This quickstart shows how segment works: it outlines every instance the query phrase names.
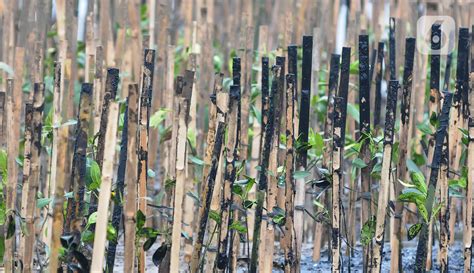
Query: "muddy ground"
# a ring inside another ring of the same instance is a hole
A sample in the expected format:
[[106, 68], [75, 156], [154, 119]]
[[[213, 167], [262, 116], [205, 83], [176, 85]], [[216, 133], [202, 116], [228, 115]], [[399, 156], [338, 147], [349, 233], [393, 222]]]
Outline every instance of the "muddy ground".
[[[327, 247], [323, 249], [321, 254], [322, 258], [319, 262], [312, 262], [312, 246], [308, 244], [304, 246], [301, 265], [302, 272], [308, 272], [325, 273], [331, 271], [331, 264], [328, 260], [328, 252]], [[457, 241], [454, 245], [450, 246], [449, 253], [449, 272], [463, 272], [463, 260], [462, 241]], [[349, 272], [357, 273], [362, 272], [362, 249], [361, 245], [357, 245], [354, 250], [354, 257], [350, 259], [346, 256], [343, 256], [343, 272]], [[417, 241], [415, 240], [408, 242], [404, 242], [404, 249], [402, 255], [404, 272], [413, 272], [415, 260]], [[117, 250], [114, 272], [123, 272], [123, 240], [120, 240]], [[390, 259], [391, 253], [389, 243], [385, 243], [382, 268], [382, 272], [390, 272]], [[152, 262], [151, 257], [155, 250], [158, 248], [159, 244], [155, 243], [153, 247], [148, 251], [146, 272], [158, 272], [157, 268]], [[437, 260], [438, 245], [436, 244], [433, 248], [433, 268], [431, 272], [439, 272], [439, 266]], [[280, 251], [274, 261], [274, 272], [284, 272], [279, 268], [283, 261], [283, 256]], [[245, 262], [246, 258], [241, 258], [239, 264], [241, 273], [248, 272]], [[186, 270], [186, 265], [182, 262], [184, 273]], [[349, 271], [349, 261], [351, 266]]]

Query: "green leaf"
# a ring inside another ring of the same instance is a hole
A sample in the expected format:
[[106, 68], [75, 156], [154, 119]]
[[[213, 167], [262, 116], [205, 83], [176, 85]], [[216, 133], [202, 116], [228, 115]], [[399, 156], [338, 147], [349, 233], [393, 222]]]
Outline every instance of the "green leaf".
[[422, 227], [422, 224], [420, 223], [419, 223], [412, 225], [408, 230], [408, 239], [409, 241], [415, 238], [420, 231]]
[[359, 122], [360, 115], [359, 113], [359, 109], [354, 105], [350, 103], [348, 103], [347, 106], [347, 112], [358, 124]]
[[365, 167], [368, 165], [360, 158], [355, 158], [352, 162], [353, 166], [357, 167], [355, 168], [360, 168], [360, 169]]
[[101, 172], [100, 168], [98, 164], [95, 160], [88, 158], [89, 171], [90, 181], [89, 190], [95, 190], [100, 188], [101, 180]]
[[193, 163], [199, 166], [204, 166], [205, 164], [205, 162], [201, 159], [195, 156], [191, 155], [190, 154], [189, 158], [191, 161]]
[[138, 210], [136, 216], [137, 220], [136, 218], [137, 224], [137, 230], [139, 230], [144, 226], [146, 221], [146, 217], [141, 210]]
[[372, 239], [375, 235], [376, 220], [375, 216], [373, 216], [366, 222], [365, 222], [361, 230], [361, 243], [364, 245], [368, 245], [372, 240]]
[[117, 240], [117, 232], [115, 228], [113, 227], [111, 223], [109, 223], [107, 227], [107, 240], [112, 242], [116, 242]]
[[147, 176], [151, 178], [154, 178], [156, 175], [155, 171], [151, 170], [153, 169], [148, 169], [147, 172]]
[[81, 241], [85, 243], [92, 243], [94, 240], [94, 233], [92, 231], [88, 230], [84, 230], [81, 235]]
[[209, 213], [209, 218], [213, 220], [218, 224], [222, 223], [221, 222], [221, 218], [220, 215], [217, 211], [213, 210], [210, 210]]
[[9, 74], [10, 77], [13, 77], [14, 75], [14, 70], [7, 64], [3, 62], [0, 62], [0, 70], [2, 70]]
[[150, 121], [149, 126], [153, 128], [159, 128], [159, 126], [166, 118], [168, 113], [172, 111], [171, 110], [164, 108], [162, 108], [157, 111], [150, 117]]
[[432, 135], [433, 133], [433, 132], [429, 125], [425, 122], [421, 123], [417, 125], [418, 130], [419, 130], [426, 135]]
[[152, 246], [155, 242], [157, 238], [157, 236], [153, 236], [155, 237], [151, 237], [146, 240], [143, 246], [143, 250], [146, 251], [148, 251]]
[[96, 212], [94, 212], [89, 216], [87, 224], [88, 226], [96, 223], [97, 219], [97, 217], [98, 213]]
[[431, 220], [435, 219], [441, 208], [443, 203], [438, 203], [434, 208], [432, 213]]
[[41, 198], [37, 200], [37, 202], [36, 207], [40, 209], [41, 209], [50, 204], [52, 200], [52, 198]]
[[230, 226], [230, 229], [233, 230], [237, 231], [238, 233], [245, 234], [247, 233], [247, 229], [243, 224], [238, 221], [234, 221]]
[[426, 199], [426, 196], [421, 192], [417, 189], [413, 188], [408, 188], [403, 190], [402, 194], [399, 195], [398, 200], [404, 202], [410, 202], [415, 203], [417, 199], [418, 200], [422, 202]]
[[250, 200], [244, 200], [243, 203], [243, 207], [246, 209], [250, 209], [255, 203], [254, 201]]
[[421, 171], [417, 165], [413, 160], [409, 159], [406, 160], [407, 167], [409, 171], [410, 172], [421, 173]]
[[314, 132], [311, 128], [309, 136], [309, 143], [314, 150], [316, 155], [317, 156], [321, 156], [323, 152], [324, 144], [324, 140], [321, 134]]
[[350, 64], [350, 74], [359, 74], [359, 60], [357, 60], [353, 62]]
[[410, 175], [412, 182], [418, 190], [424, 194], [426, 197], [427, 191], [427, 184], [426, 186], [424, 175], [420, 172], [412, 172]]
[[418, 210], [422, 216], [425, 221], [425, 222], [429, 222], [428, 216], [428, 212], [425, 206], [424, 202], [423, 202], [420, 200], [415, 200], [415, 203], [418, 209]]
[[293, 174], [293, 178], [296, 179], [303, 179], [309, 176], [310, 174], [310, 172], [308, 171], [295, 171]]

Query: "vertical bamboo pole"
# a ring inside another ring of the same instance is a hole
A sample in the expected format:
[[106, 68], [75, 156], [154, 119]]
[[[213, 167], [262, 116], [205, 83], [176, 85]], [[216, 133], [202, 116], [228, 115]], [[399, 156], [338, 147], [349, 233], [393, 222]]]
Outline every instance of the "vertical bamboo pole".
[[227, 141], [225, 151], [225, 163], [224, 182], [221, 199], [220, 228], [220, 232], [218, 248], [218, 253], [216, 262], [217, 268], [219, 272], [223, 271], [229, 267], [230, 249], [228, 249], [233, 247], [230, 243], [231, 230], [229, 228], [232, 223], [232, 207], [234, 199], [233, 200], [232, 191], [233, 185], [236, 178], [236, 170], [235, 166], [238, 154], [239, 133], [238, 129], [238, 108], [240, 100], [240, 85], [231, 85], [229, 93], [229, 104], [226, 123], [228, 124], [227, 137]]
[[57, 153], [57, 171], [55, 175], [56, 183], [55, 182], [53, 209], [53, 220], [52, 227], [49, 232], [51, 235], [51, 247], [49, 267], [49, 272], [56, 272], [58, 269], [60, 264], [59, 260], [61, 244], [60, 238], [62, 233], [64, 216], [63, 212], [64, 208], [64, 182], [66, 178], [65, 163], [67, 156], [65, 155], [69, 130], [69, 127], [60, 127], [59, 130], [56, 134], [55, 140], [58, 148]]
[[[51, 188], [50, 196], [56, 196], [56, 192], [57, 188], [56, 183], [63, 183], [59, 186], [59, 190], [64, 191], [64, 181], [58, 181], [57, 175], [65, 170], [58, 170], [58, 161], [59, 146], [61, 139], [59, 134], [60, 129], [62, 106], [62, 95], [63, 93], [61, 87], [61, 63], [56, 62], [54, 66], [54, 75], [53, 98], [53, 122], [52, 120], [53, 127], [52, 131], [53, 135], [53, 139], [51, 155], [50, 184], [50, 190]], [[57, 216], [53, 212], [55, 206], [50, 206], [49, 210], [47, 223], [48, 239], [48, 245], [51, 245], [53, 230], [53, 219], [50, 215]], [[65, 159], [59, 159], [60, 161]], [[62, 224], [62, 218], [61, 221]]]
[[94, 90], [93, 95], [94, 93], [94, 97], [93, 104], [94, 102], [93, 117], [93, 135], [95, 135], [99, 132], [100, 126], [101, 111], [102, 103], [103, 75], [104, 56], [103, 47], [99, 45], [96, 47], [95, 64], [95, 72], [93, 81]]
[[[150, 49], [145, 49], [142, 69], [142, 73], [140, 85], [139, 109], [138, 126], [138, 171], [137, 175], [138, 181], [138, 209], [141, 210], [144, 215], [147, 215], [147, 185], [148, 175], [147, 177], [148, 169], [148, 143], [149, 125], [151, 101], [153, 81], [155, 57], [155, 51]], [[139, 254], [139, 272], [144, 273], [145, 267], [145, 253], [141, 247]]]
[[[359, 120], [359, 127], [360, 137], [359, 141], [362, 142], [360, 155], [366, 167], [361, 168], [361, 225], [363, 225], [370, 220], [372, 215], [371, 208], [372, 199], [371, 198], [371, 168], [370, 164], [371, 158], [371, 153], [369, 148], [370, 134], [370, 80], [369, 76], [370, 72], [369, 63], [369, 39], [368, 35], [359, 35], [359, 111], [360, 115]], [[371, 244], [363, 247], [363, 265], [365, 272], [368, 267], [368, 259], [371, 248]], [[351, 245], [354, 245], [353, 236], [350, 236], [349, 240]], [[352, 233], [352, 229], [349, 229]]]
[[[311, 90], [311, 82], [313, 50], [313, 36], [303, 36], [302, 47], [302, 67], [301, 90], [301, 94], [299, 120], [297, 129], [298, 133], [297, 138], [304, 143], [308, 142], [310, 112]], [[295, 185], [294, 208], [295, 236], [294, 241], [295, 247], [294, 251], [295, 259], [295, 267], [296, 273], [300, 271], [301, 258], [304, 228], [304, 212], [306, 185], [304, 179], [297, 179]], [[300, 171], [305, 171], [307, 164], [307, 149], [305, 148], [301, 151], [297, 151], [296, 169]], [[288, 97], [288, 89], [287, 92], [287, 100], [297, 95], [297, 84], [298, 80], [297, 73], [297, 62], [295, 59], [293, 70], [288, 72], [294, 74], [293, 78], [287, 76], [287, 81], [293, 79], [292, 86], [287, 85], [286, 89], [294, 88], [295, 95], [291, 97]], [[289, 129], [289, 122], [293, 127], [293, 119], [289, 121], [287, 113], [286, 126]], [[295, 107], [291, 105], [293, 111]], [[295, 137], [293, 133], [291, 137]], [[290, 189], [286, 188], [287, 192]], [[286, 196], [288, 199], [288, 192]]]
[[176, 168], [176, 184], [175, 188], [173, 217], [172, 238], [171, 251], [170, 272], [178, 272], [180, 269], [179, 260], [182, 225], [181, 227], [182, 217], [182, 206], [184, 195], [184, 188], [186, 177], [185, 170], [186, 156], [187, 131], [189, 119], [189, 111], [192, 94], [192, 89], [194, 77], [194, 72], [190, 70], [186, 70], [186, 73], [184, 79], [182, 93], [180, 94], [179, 119], [177, 141]]
[[31, 173], [28, 179], [29, 183], [27, 188], [22, 188], [26, 191], [22, 193], [28, 195], [28, 201], [26, 207], [26, 213], [25, 217], [26, 229], [25, 241], [23, 257], [23, 272], [33, 272], [33, 254], [35, 251], [35, 243], [36, 237], [35, 222], [36, 200], [36, 196], [40, 183], [40, 167], [41, 163], [40, 158], [42, 134], [42, 129], [44, 102], [44, 84], [40, 83], [35, 83], [34, 85], [33, 108], [31, 154]]
[[332, 227], [331, 238], [332, 272], [341, 272], [341, 223], [340, 219], [341, 215], [341, 190], [343, 182], [343, 156], [345, 137], [346, 120], [347, 112], [347, 103], [349, 84], [350, 63], [351, 49], [348, 47], [344, 47], [342, 51], [341, 72], [338, 95], [335, 99], [334, 104], [334, 115], [333, 140], [332, 163], [332, 173], [333, 177], [332, 190]]
[[65, 226], [65, 232], [67, 233], [71, 232], [76, 236], [80, 236], [82, 229], [84, 206], [85, 180], [86, 176], [86, 157], [89, 126], [89, 122], [91, 115], [92, 91], [92, 84], [88, 83], [84, 83], [82, 86], [81, 95], [79, 106], [78, 121], [76, 126], [73, 161], [72, 163], [71, 180], [70, 188], [66, 190], [70, 192], [72, 189], [74, 197], [68, 200], [67, 211], [67, 216]]
[[119, 106], [117, 102], [111, 102], [109, 106], [108, 119], [109, 120], [106, 132], [106, 146], [104, 152], [104, 157], [101, 181], [97, 213], [97, 221], [94, 239], [93, 251], [91, 267], [91, 272], [103, 272], [103, 267], [105, 252], [108, 218], [108, 212], [111, 193], [111, 189], [114, 175], [113, 171], [114, 167], [115, 151], [117, 136], [117, 131], [119, 111]]
[[4, 127], [6, 116], [5, 105], [6, 107], [6, 92], [2, 91], [0, 91], [0, 147], [3, 149], [6, 143], [6, 136]]
[[125, 232], [124, 247], [126, 250], [124, 258], [124, 272], [134, 272], [136, 252], [135, 239], [135, 232], [137, 204], [137, 184], [132, 182], [137, 181], [137, 164], [138, 160], [137, 149], [137, 131], [138, 117], [137, 113], [138, 109], [138, 88], [137, 84], [129, 84], [128, 87], [127, 112], [128, 120], [127, 153], [126, 176], [127, 177], [125, 206], [124, 225]]
[[[469, 118], [467, 123], [469, 132], [469, 139], [467, 160], [468, 172], [468, 176], [466, 190], [466, 207], [464, 223], [466, 227], [463, 240], [464, 244], [464, 257], [465, 261], [464, 272], [468, 272], [471, 271], [472, 257], [472, 209], [472, 200], [473, 188], [472, 181], [474, 181], [474, 92], [474, 63], [471, 58], [471, 65], [469, 75], [469, 88], [470, 86], [469, 95], [469, 106], [468, 110]], [[472, 49], [473, 44], [474, 32], [471, 35], [471, 54], [473, 54]], [[463, 91], [467, 93], [467, 89]]]
[[[431, 169], [428, 186], [428, 191], [425, 205], [427, 212], [427, 216], [428, 220], [431, 219], [433, 205], [435, 197], [441, 159], [442, 150], [447, 132], [447, 128], [449, 124], [449, 115], [452, 99], [452, 94], [447, 92], [444, 96], [444, 100], [442, 110], [439, 117], [439, 126], [435, 136], [435, 145], [432, 160]], [[415, 264], [415, 272], [426, 272], [427, 247], [429, 227], [427, 222], [422, 221], [422, 227], [419, 236]]]
[[373, 244], [372, 255], [372, 259], [370, 265], [372, 273], [381, 272], [381, 256], [383, 250], [386, 216], [389, 194], [391, 169], [392, 149], [394, 134], [394, 130], [396, 115], [397, 96], [398, 94], [399, 84], [397, 80], [391, 80], [387, 97], [387, 108], [385, 120], [384, 140], [382, 164], [381, 177], [376, 217], [375, 236], [375, 240]]
[[[324, 128], [324, 149], [321, 168], [327, 170], [330, 174], [332, 171], [332, 139], [333, 123], [334, 101], [338, 87], [339, 74], [340, 56], [339, 54], [332, 54], [330, 62], [329, 78], [327, 95], [328, 97], [328, 103]], [[320, 261], [321, 250], [323, 242], [322, 238], [325, 228], [323, 224], [324, 223], [316, 222], [315, 226], [314, 243], [313, 253], [312, 257], [313, 261]], [[327, 191], [323, 196], [320, 202], [324, 204], [329, 198]], [[327, 238], [328, 242], [328, 247], [330, 247], [329, 238]]]
[[[260, 163], [261, 168], [259, 176], [258, 186], [256, 196], [256, 206], [255, 219], [254, 234], [252, 246], [252, 250], [250, 264], [250, 273], [256, 273], [257, 271], [259, 249], [261, 242], [260, 236], [262, 221], [263, 205], [268, 184], [268, 172], [270, 153], [273, 141], [275, 122], [275, 98], [280, 87], [281, 81], [281, 66], [277, 65], [272, 68], [273, 78], [271, 92], [268, 99], [268, 111], [266, 111], [266, 115], [267, 121], [265, 125], [265, 136]], [[267, 206], [268, 208], [268, 201]]]
[[[295, 194], [298, 190], [293, 177], [294, 171], [294, 124], [293, 120], [294, 116], [294, 107], [296, 78], [294, 74], [287, 74], [286, 79], [286, 120], [286, 147], [285, 186], [285, 225], [283, 229], [283, 236], [281, 242], [283, 244], [284, 254], [284, 271], [288, 273], [291, 272], [298, 272], [299, 265], [297, 244], [302, 244], [302, 242], [297, 242], [298, 239], [302, 240], [302, 238], [297, 238], [295, 222]], [[310, 84], [310, 78], [305, 78]], [[302, 225], [299, 231], [302, 232]], [[312, 45], [310, 44], [310, 49], [312, 49]], [[300, 184], [305, 184], [300, 182]]]
[[[409, 142], [408, 132], [410, 124], [410, 106], [413, 77], [413, 69], [415, 50], [415, 38], [406, 38], [405, 55], [405, 59], [403, 79], [402, 95], [401, 100], [399, 142], [399, 161], [397, 164], [397, 179], [404, 181], [406, 178], [408, 169], [407, 168], [406, 162], [408, 150], [408, 140]], [[391, 217], [393, 222], [391, 230], [390, 244], [392, 249], [391, 268], [391, 272], [400, 272], [402, 265], [402, 243], [401, 236], [402, 220], [404, 204], [396, 200], [403, 189], [402, 185], [397, 180], [392, 182], [394, 183], [395, 198], [391, 201], [395, 203], [395, 214]]]

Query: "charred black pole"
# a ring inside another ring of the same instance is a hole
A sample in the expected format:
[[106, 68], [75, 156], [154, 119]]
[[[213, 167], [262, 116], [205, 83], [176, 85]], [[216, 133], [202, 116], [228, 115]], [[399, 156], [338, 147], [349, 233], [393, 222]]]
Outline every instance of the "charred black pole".
[[376, 76], [375, 88], [374, 109], [374, 113], [373, 118], [374, 122], [373, 126], [376, 130], [378, 129], [380, 125], [381, 109], [381, 103], [382, 95], [381, 91], [382, 87], [383, 69], [384, 55], [384, 43], [379, 41], [377, 53]]
[[[449, 123], [449, 115], [451, 106], [452, 96], [451, 92], [444, 94], [444, 100], [441, 113], [439, 117], [439, 126], [436, 132], [435, 139], [435, 144], [429, 180], [427, 197], [425, 202], [425, 206], [427, 211], [427, 218], [431, 220], [432, 210], [436, 192], [436, 188], [442, 155], [444, 141], [446, 136]], [[417, 249], [415, 265], [415, 272], [418, 273], [426, 272], [427, 247], [429, 223], [422, 221], [422, 226], [419, 238]]]
[[281, 87], [277, 86], [281, 83], [281, 66], [276, 65], [272, 68], [273, 76], [271, 91], [269, 98], [267, 117], [268, 117], [268, 122], [265, 127], [264, 136], [264, 144], [260, 164], [261, 170], [259, 174], [259, 178], [257, 192], [254, 232], [250, 265], [250, 273], [257, 273], [260, 239], [260, 231], [262, 222], [263, 204], [265, 197], [265, 193], [267, 188], [269, 160], [274, 131], [275, 99], [276, 94]]

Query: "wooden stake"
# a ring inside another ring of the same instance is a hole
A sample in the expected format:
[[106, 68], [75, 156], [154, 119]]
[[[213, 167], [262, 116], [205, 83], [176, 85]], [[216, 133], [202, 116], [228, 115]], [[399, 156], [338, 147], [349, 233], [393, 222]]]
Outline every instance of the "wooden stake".
[[126, 188], [125, 210], [124, 221], [125, 236], [124, 243], [126, 251], [124, 257], [124, 272], [134, 272], [136, 253], [135, 237], [137, 202], [137, 184], [133, 182], [137, 180], [137, 165], [138, 161], [137, 146], [138, 117], [137, 113], [138, 109], [138, 84], [129, 84], [128, 88], [127, 111], [128, 120], [127, 153], [126, 175], [127, 179]]
[[[408, 171], [406, 163], [408, 150], [408, 143], [409, 139], [408, 132], [410, 124], [410, 106], [413, 75], [413, 70], [415, 50], [415, 38], [406, 38], [405, 55], [405, 61], [403, 78], [402, 95], [400, 115], [399, 148], [399, 161], [397, 165], [397, 179], [404, 181], [406, 178]], [[392, 219], [390, 243], [392, 251], [391, 264], [391, 272], [400, 272], [402, 264], [402, 241], [401, 236], [402, 220], [404, 204], [397, 200], [403, 189], [402, 184], [398, 181], [393, 181], [394, 187], [395, 197], [392, 201], [395, 205], [395, 211]]]
[[192, 88], [194, 76], [194, 72], [190, 70], [186, 70], [181, 93], [180, 92], [179, 119], [177, 142], [176, 165], [176, 182], [174, 200], [172, 238], [171, 251], [170, 272], [178, 272], [180, 269], [179, 261], [182, 224], [182, 206], [184, 194], [184, 187], [186, 179], [185, 169], [186, 159], [187, 130], [189, 119], [189, 111], [192, 94]]
[[373, 244], [371, 265], [370, 263], [371, 272], [376, 273], [380, 272], [381, 268], [381, 259], [384, 241], [385, 223], [385, 219], [387, 211], [390, 184], [391, 166], [392, 150], [396, 112], [396, 108], [399, 85], [398, 81], [394, 80], [390, 80], [389, 91], [387, 98], [387, 108], [385, 120], [384, 141], [382, 164], [381, 177], [376, 217], [375, 236], [375, 240]]
[[[429, 180], [427, 197], [425, 203], [428, 219], [431, 219], [432, 212], [436, 189], [441, 159], [441, 155], [444, 142], [447, 132], [447, 128], [449, 124], [449, 115], [452, 98], [452, 93], [446, 93], [444, 96], [444, 100], [442, 110], [439, 116], [439, 126], [436, 135], [435, 147], [433, 155]], [[426, 272], [427, 248], [429, 225], [424, 221], [422, 221], [422, 227], [419, 236], [415, 265], [415, 272]]]
[[92, 92], [92, 84], [88, 83], [83, 83], [81, 93], [75, 136], [74, 151], [71, 175], [72, 180], [69, 189], [66, 191], [73, 191], [74, 198], [68, 199], [67, 212], [67, 216], [65, 226], [65, 233], [69, 233], [71, 232], [76, 236], [80, 236], [84, 220], [84, 200], [86, 171], [86, 158], [88, 137], [89, 125], [91, 114]]
[[377, 133], [379, 126], [380, 128], [381, 107], [381, 103], [382, 95], [381, 91], [382, 85], [383, 70], [384, 54], [384, 43], [379, 41], [377, 53], [378, 51], [377, 58], [376, 73], [375, 94], [374, 105], [373, 126]]
[[108, 212], [111, 193], [111, 189], [114, 175], [114, 164], [117, 136], [117, 130], [119, 111], [119, 106], [117, 102], [111, 102], [109, 107], [108, 120], [109, 120], [105, 136], [106, 140], [104, 152], [104, 157], [98, 205], [97, 214], [97, 220], [94, 241], [91, 268], [91, 272], [102, 272], [103, 270], [105, 251], [108, 220]]
[[25, 218], [26, 226], [25, 245], [23, 256], [23, 272], [33, 272], [33, 254], [35, 251], [36, 232], [35, 225], [36, 197], [40, 183], [40, 167], [41, 163], [40, 158], [42, 134], [42, 129], [44, 102], [44, 84], [40, 83], [34, 83], [33, 109], [31, 159], [31, 174], [29, 178], [29, 183], [27, 188], [22, 188], [26, 191], [22, 192], [28, 195]]

